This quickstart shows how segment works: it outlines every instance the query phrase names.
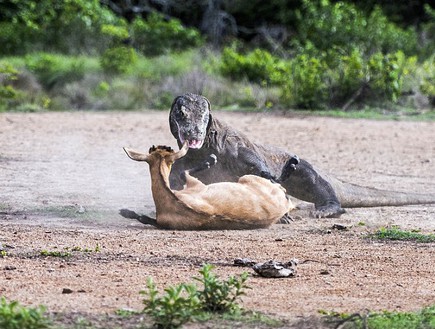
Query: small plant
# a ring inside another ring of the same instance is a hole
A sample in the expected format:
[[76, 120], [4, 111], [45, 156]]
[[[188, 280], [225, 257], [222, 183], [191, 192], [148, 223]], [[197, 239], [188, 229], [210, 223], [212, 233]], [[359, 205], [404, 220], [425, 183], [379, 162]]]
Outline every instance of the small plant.
[[243, 273], [239, 278], [231, 277], [225, 281], [219, 280], [215, 274], [211, 272], [213, 265], [205, 264], [200, 271], [201, 277], [195, 277], [193, 278], [203, 284], [203, 290], [199, 290], [195, 283], [184, 283], [166, 288], [164, 295], [160, 295], [151, 277], [147, 282], [147, 289], [139, 293], [146, 295], [143, 302], [145, 306], [143, 311], [152, 317], [156, 327], [161, 329], [168, 328], [177, 328], [189, 321], [194, 319], [205, 318], [208, 313], [226, 313], [232, 314], [237, 310], [241, 309], [237, 302], [238, 298], [242, 295], [247, 287], [245, 283], [248, 277], [248, 273]]
[[198, 291], [198, 296], [205, 311], [221, 313], [230, 313], [239, 309], [239, 306], [236, 301], [244, 294], [244, 290], [247, 288], [246, 281], [248, 277], [248, 272], [243, 273], [239, 278], [233, 276], [229, 277], [226, 281], [222, 281], [212, 272], [213, 266], [209, 264], [205, 264], [199, 272], [203, 277], [194, 277], [194, 279], [202, 283], [203, 287], [203, 290]]
[[165, 289], [166, 294], [160, 296], [155, 284], [150, 277], [147, 282], [147, 290], [140, 292], [147, 297], [143, 301], [145, 305], [144, 312], [153, 318], [155, 326], [160, 329], [178, 328], [195, 317], [200, 314], [201, 308], [195, 285], [183, 283], [175, 286], [171, 286]]
[[44, 315], [45, 309], [42, 305], [36, 308], [27, 308], [22, 306], [16, 301], [8, 302], [4, 297], [0, 297], [0, 328], [5, 329], [40, 329], [49, 328], [49, 321]]
[[357, 313], [353, 314], [349, 314], [333, 312], [320, 311], [320, 313], [326, 315], [327, 321], [330, 322], [334, 322], [338, 324], [336, 328], [341, 327], [339, 328], [365, 329], [363, 328], [378, 329], [392, 328], [399, 329], [430, 329], [435, 328], [435, 306], [431, 306], [416, 312], [390, 312], [386, 311], [378, 313], [370, 312], [366, 314], [361, 314]]
[[410, 231], [404, 231], [395, 226], [389, 228], [382, 227], [377, 231], [369, 236], [376, 239], [385, 240], [392, 240], [407, 241], [411, 241], [423, 243], [431, 243], [435, 242], [435, 234], [424, 234], [416, 232]]
[[57, 257], [64, 258], [69, 257], [72, 255], [68, 252], [55, 251], [41, 250], [40, 253], [41, 256], [46, 256]]

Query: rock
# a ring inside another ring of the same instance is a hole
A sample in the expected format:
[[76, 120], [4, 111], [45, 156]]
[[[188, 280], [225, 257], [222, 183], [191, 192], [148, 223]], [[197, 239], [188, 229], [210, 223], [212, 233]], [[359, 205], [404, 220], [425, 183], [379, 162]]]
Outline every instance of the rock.
[[254, 271], [261, 276], [270, 278], [274, 278], [293, 277], [296, 275], [296, 266], [299, 262], [295, 259], [285, 263], [277, 262], [273, 260], [263, 263], [259, 263], [253, 266]]

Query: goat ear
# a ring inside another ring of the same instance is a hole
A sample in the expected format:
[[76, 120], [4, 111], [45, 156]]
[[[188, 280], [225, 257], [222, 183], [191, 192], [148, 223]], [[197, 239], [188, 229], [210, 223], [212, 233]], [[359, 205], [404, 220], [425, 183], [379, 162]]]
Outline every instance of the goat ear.
[[145, 154], [125, 147], [124, 146], [124, 150], [130, 159], [137, 161], [144, 161], [148, 162], [148, 154]]
[[177, 152], [173, 154], [172, 154], [170, 159], [175, 162], [176, 160], [185, 156], [189, 148], [188, 143], [188, 141], [185, 141], [181, 149]]

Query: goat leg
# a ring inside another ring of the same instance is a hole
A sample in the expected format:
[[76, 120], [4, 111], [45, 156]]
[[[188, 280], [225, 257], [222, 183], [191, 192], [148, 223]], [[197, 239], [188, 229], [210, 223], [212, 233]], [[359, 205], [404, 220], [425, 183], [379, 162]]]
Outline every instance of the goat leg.
[[140, 215], [135, 212], [128, 209], [120, 209], [119, 214], [125, 218], [134, 219], [135, 219], [142, 223], [147, 225], [151, 225], [156, 227], [158, 226], [157, 223], [156, 219], [150, 217], [145, 215]]

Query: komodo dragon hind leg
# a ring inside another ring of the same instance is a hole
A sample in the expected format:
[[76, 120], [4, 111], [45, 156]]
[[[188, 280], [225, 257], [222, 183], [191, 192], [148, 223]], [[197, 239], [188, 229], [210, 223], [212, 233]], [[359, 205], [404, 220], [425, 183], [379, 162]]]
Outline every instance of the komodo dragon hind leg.
[[216, 165], [217, 161], [217, 156], [214, 154], [210, 154], [206, 159], [205, 161], [194, 167], [185, 171], [181, 172], [180, 175], [181, 180], [184, 182], [186, 181], [186, 173], [190, 174], [188, 175], [192, 175], [195, 173], [205, 170], [210, 169], [210, 167]]

